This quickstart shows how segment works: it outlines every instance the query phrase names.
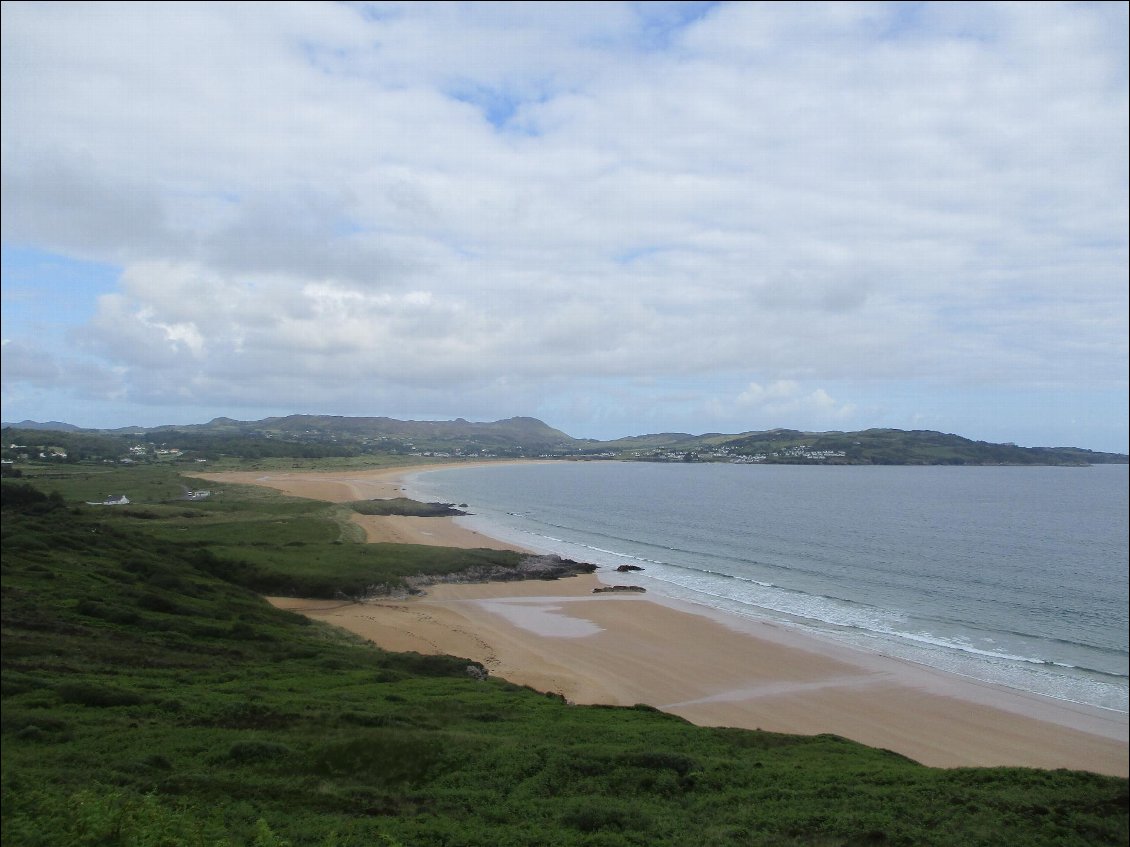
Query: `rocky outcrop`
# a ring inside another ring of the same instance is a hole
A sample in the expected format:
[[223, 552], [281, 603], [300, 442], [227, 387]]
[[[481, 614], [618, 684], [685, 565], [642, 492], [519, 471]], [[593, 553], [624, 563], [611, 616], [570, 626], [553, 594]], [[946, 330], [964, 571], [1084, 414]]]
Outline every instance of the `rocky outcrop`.
[[435, 502], [422, 502], [402, 497], [388, 499], [377, 499], [357, 501], [348, 504], [356, 513], [373, 516], [445, 517], [463, 516], [469, 514], [449, 503]]
[[555, 555], [531, 555], [524, 558], [514, 567], [498, 565], [472, 567], [455, 573], [434, 575], [422, 574], [405, 578], [409, 593], [418, 594], [427, 586], [441, 583], [456, 584], [529, 580], [554, 580], [566, 577], [592, 573], [598, 568], [594, 564], [578, 562]]
[[640, 586], [616, 585], [594, 588], [591, 593], [613, 593], [628, 592], [643, 593], [647, 590]]
[[642, 571], [645, 569], [640, 566], [625, 564], [617, 566], [616, 571], [621, 573]]

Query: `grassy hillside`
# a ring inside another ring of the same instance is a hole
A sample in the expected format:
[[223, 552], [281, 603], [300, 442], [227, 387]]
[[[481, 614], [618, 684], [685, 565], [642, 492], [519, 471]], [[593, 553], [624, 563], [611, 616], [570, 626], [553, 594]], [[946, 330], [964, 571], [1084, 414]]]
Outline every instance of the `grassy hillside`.
[[458, 457], [496, 458], [541, 457], [608, 458], [662, 461], [747, 461], [796, 464], [995, 465], [1078, 465], [1128, 462], [1128, 456], [1067, 447], [1030, 448], [972, 440], [944, 432], [873, 429], [856, 432], [805, 432], [783, 429], [735, 434], [658, 433], [605, 441], [575, 439], [533, 418], [515, 418], [487, 423], [456, 421], [401, 421], [385, 418], [297, 415], [256, 421], [238, 421], [222, 418], [201, 425], [107, 432], [4, 428], [0, 452], [4, 459], [69, 465], [85, 460], [143, 463], [252, 462], [258, 467], [341, 466], [366, 467], [388, 463]]
[[[268, 605], [246, 586], [250, 577], [287, 580], [311, 574], [334, 590], [390, 580], [419, 567], [454, 568], [463, 552], [389, 545], [372, 557], [344, 531], [333, 506], [231, 487], [219, 499], [190, 504], [159, 502], [180, 483], [150, 471], [129, 509], [78, 506], [94, 481], [79, 476], [3, 483], [2, 837], [5, 845], [592, 845], [1110, 845], [1127, 841], [1127, 781], [1085, 773], [1004, 768], [937, 770], [832, 736], [803, 737], [697, 727], [647, 708], [580, 707], [482, 675], [482, 668], [462, 659], [390, 654]], [[131, 479], [110, 479], [115, 489], [130, 489]]]
[[795, 454], [798, 449], [816, 453], [824, 451], [844, 454], [823, 461], [846, 464], [976, 465], [991, 464], [1022, 465], [1078, 465], [1119, 461], [1125, 463], [1127, 457], [1072, 448], [1030, 448], [972, 440], [956, 435], [924, 430], [871, 429], [858, 432], [805, 433], [789, 430], [776, 430], [727, 439], [722, 444], [732, 452], [743, 454], [764, 454], [767, 462], [794, 463], [805, 460]]

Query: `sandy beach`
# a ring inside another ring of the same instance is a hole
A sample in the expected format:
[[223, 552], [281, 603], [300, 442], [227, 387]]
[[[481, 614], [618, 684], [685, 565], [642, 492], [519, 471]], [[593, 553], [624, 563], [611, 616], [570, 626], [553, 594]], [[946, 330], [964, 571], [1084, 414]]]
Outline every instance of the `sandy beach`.
[[[198, 478], [210, 481], [258, 485], [271, 488], [289, 495], [337, 503], [368, 499], [388, 499], [406, 496], [403, 481], [408, 474], [426, 470], [440, 470], [453, 467], [470, 467], [483, 463], [464, 462], [426, 465], [373, 470], [334, 472], [273, 472], [247, 471], [193, 474]], [[351, 519], [364, 529], [368, 541], [470, 548], [517, 549], [514, 545], [502, 542], [461, 526], [449, 518], [426, 518], [402, 516], [374, 516], [354, 514]]]
[[[804, 636], [782, 627], [659, 600], [649, 595], [593, 594], [599, 575], [557, 581], [434, 586], [421, 598], [357, 603], [270, 598], [275, 604], [348, 629], [387, 649], [452, 654], [482, 662], [495, 676], [561, 694], [573, 703], [650, 704], [701, 725], [741, 727], [802, 734], [831, 733], [894, 751], [928, 765], [945, 767], [1005, 765], [1079, 769], [1128, 776], [1127, 715], [981, 683]], [[266, 485], [293, 495], [333, 501], [402, 496], [402, 477], [427, 467], [364, 472], [271, 474], [245, 473], [207, 475], [210, 480]], [[446, 518], [401, 519], [364, 517], [369, 540], [476, 547], [503, 546]]]

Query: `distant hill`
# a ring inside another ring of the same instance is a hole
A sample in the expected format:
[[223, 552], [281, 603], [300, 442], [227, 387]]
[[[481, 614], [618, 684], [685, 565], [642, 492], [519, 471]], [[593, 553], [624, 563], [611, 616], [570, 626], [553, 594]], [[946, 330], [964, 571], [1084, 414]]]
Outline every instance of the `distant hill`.
[[29, 420], [25, 420], [17, 423], [4, 423], [0, 426], [5, 429], [40, 430], [68, 432], [74, 432], [81, 431], [80, 427], [70, 424], [56, 421], [40, 422]]
[[4, 424], [4, 459], [14, 459], [29, 454], [26, 449], [10, 448], [12, 444], [43, 448], [49, 431], [51, 447], [62, 449], [69, 461], [127, 458], [134, 462], [170, 454], [170, 449], [187, 459], [228, 457], [254, 459], [290, 457], [312, 459], [380, 454], [447, 456], [518, 457], [571, 454], [584, 443], [531, 417], [518, 417], [490, 422], [472, 422], [461, 418], [450, 421], [405, 421], [384, 417], [353, 417], [310, 415], [292, 415], [245, 422], [223, 417], [202, 424], [131, 427], [105, 430], [83, 429], [67, 424]]
[[922, 465], [1080, 465], [1104, 463], [1127, 463], [1127, 455], [1096, 452], [1077, 448], [1030, 448], [972, 440], [957, 435], [925, 430], [870, 429], [856, 432], [807, 433], [788, 430], [749, 433], [725, 441], [722, 446], [730, 452], [750, 456], [762, 456], [765, 462], [814, 462], [839, 464]]
[[804, 432], [785, 428], [732, 435], [713, 433], [697, 436], [684, 433], [667, 433], [639, 436], [591, 444], [587, 452], [652, 461], [730, 461], [771, 464], [898, 465], [1080, 465], [1129, 462], [1127, 455], [1097, 452], [1078, 448], [1029, 448], [971, 440], [960, 436], [933, 431], [906, 431], [894, 429], [874, 429], [852, 432]]
[[133, 458], [173, 448], [187, 458], [226, 456], [250, 459], [277, 457], [321, 458], [381, 454], [523, 457], [539, 456], [646, 461], [704, 461], [779, 464], [894, 465], [1079, 465], [1128, 462], [1128, 456], [1069, 447], [1024, 447], [971, 440], [957, 435], [925, 430], [871, 429], [853, 432], [806, 432], [784, 429], [728, 434], [657, 433], [606, 441], [575, 438], [532, 417], [517, 417], [490, 422], [473, 422], [460, 418], [448, 421], [407, 421], [384, 417], [352, 417], [304, 414], [245, 421], [222, 417], [203, 424], [92, 430], [60, 422], [5, 424], [5, 458], [11, 458], [9, 444], [39, 443], [32, 434], [53, 431], [52, 445], [65, 449], [71, 461], [112, 456], [129, 448]]
[[206, 424], [185, 427], [169, 426], [153, 428], [147, 432], [167, 432], [171, 431], [225, 433], [317, 440], [350, 439], [388, 441], [434, 450], [454, 449], [469, 450], [520, 448], [524, 451], [549, 451], [571, 448], [577, 440], [535, 418], [518, 417], [490, 422], [471, 422], [461, 418], [450, 421], [405, 421], [384, 417], [352, 417], [317, 415], [291, 415], [246, 422], [236, 421], [229, 418], [217, 418]]

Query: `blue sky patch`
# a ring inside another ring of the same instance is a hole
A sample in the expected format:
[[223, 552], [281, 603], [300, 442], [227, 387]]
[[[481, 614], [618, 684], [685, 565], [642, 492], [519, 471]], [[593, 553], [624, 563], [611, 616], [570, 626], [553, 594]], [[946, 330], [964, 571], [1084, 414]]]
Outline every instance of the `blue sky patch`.
[[96, 312], [98, 297], [114, 290], [122, 269], [114, 265], [85, 261], [34, 248], [4, 244], [0, 252], [0, 271], [3, 281], [2, 295], [3, 333], [5, 338], [9, 337], [10, 327], [45, 326], [49, 324], [72, 326], [88, 322]]

